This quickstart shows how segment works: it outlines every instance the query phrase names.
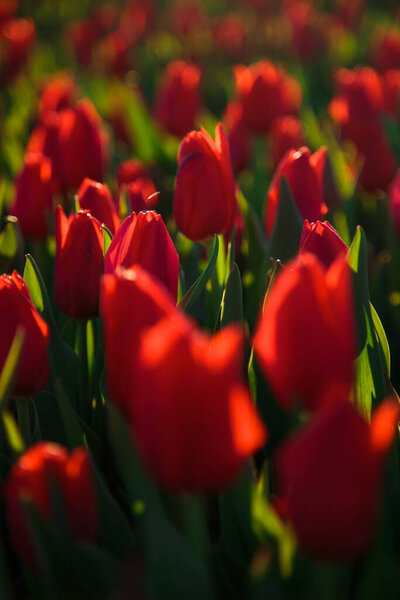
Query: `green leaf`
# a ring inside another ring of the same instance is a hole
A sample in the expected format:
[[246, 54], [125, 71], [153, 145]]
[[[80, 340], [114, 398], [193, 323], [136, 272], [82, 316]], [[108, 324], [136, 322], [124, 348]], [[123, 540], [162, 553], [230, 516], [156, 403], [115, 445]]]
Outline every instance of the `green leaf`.
[[271, 256], [282, 261], [286, 261], [297, 255], [299, 248], [303, 224], [303, 220], [293, 199], [286, 177], [282, 176], [281, 179], [279, 200], [276, 217], [273, 230], [269, 241], [268, 250]]
[[79, 387], [79, 360], [71, 348], [65, 343], [60, 334], [53, 314], [45, 284], [38, 268], [32, 256], [27, 253], [24, 274], [24, 279], [28, 286], [34, 303], [36, 307], [49, 326], [50, 330], [49, 356], [52, 369], [52, 386], [55, 391], [55, 380], [59, 378], [68, 396], [72, 401], [77, 402]]
[[145, 507], [153, 510], [160, 511], [161, 507], [159, 494], [157, 489], [149, 478], [142, 465], [136, 450], [134, 447], [131, 432], [127, 423], [116, 407], [109, 403], [107, 406], [108, 417], [107, 421], [109, 442], [112, 449], [117, 468], [133, 506], [138, 502], [144, 503]]
[[101, 228], [103, 232], [103, 256], [105, 256], [108, 250], [113, 238], [113, 236], [109, 229], [103, 224], [102, 223]]
[[25, 446], [16, 423], [14, 418], [10, 411], [6, 410], [2, 412], [2, 418], [8, 444], [13, 454], [18, 455], [22, 454], [25, 450]]
[[[380, 403], [387, 395], [387, 388], [384, 373], [390, 363], [386, 338], [379, 319], [374, 321], [369, 295], [367, 252], [367, 243], [363, 230], [358, 226], [348, 254], [348, 262], [353, 272], [354, 305], [358, 343], [358, 358], [356, 362], [357, 367], [356, 390], [357, 394], [356, 404], [368, 420], [370, 418], [372, 408]], [[377, 325], [380, 334], [375, 334]], [[382, 338], [382, 342], [378, 341]]]
[[284, 577], [289, 577], [292, 571], [292, 566], [296, 548], [296, 543], [294, 535], [290, 527], [281, 520], [273, 509], [268, 500], [266, 493], [266, 488], [264, 481], [266, 475], [265, 466], [258, 485], [253, 494], [252, 503], [252, 517], [253, 528], [259, 540], [266, 542], [273, 540], [277, 543], [281, 572]]
[[239, 322], [243, 322], [243, 296], [241, 276], [239, 269], [236, 263], [231, 263], [230, 272], [226, 282], [221, 305], [221, 327], [224, 327], [230, 323]]
[[0, 234], [0, 273], [10, 273], [15, 267], [19, 271], [23, 264], [23, 241], [17, 218], [12, 216], [7, 216], [7, 223], [4, 229]]
[[25, 336], [24, 328], [18, 327], [9, 351], [0, 376], [0, 411], [4, 410], [6, 402], [11, 392], [14, 379], [23, 347]]
[[391, 367], [391, 361], [390, 350], [386, 334], [381, 321], [375, 309], [371, 303], [370, 308], [374, 326], [378, 339], [381, 348], [384, 356], [386, 368], [386, 372], [389, 378], [390, 377]]
[[205, 563], [196, 556], [188, 542], [162, 515], [150, 513], [145, 516], [145, 531], [147, 566], [147, 570], [149, 574], [149, 588], [150, 596], [162, 600], [206, 600], [213, 600], [215, 596], [210, 574]]
[[209, 261], [204, 271], [187, 292], [177, 307], [183, 311], [188, 312], [191, 307], [204, 288], [212, 273], [215, 267], [219, 251], [219, 245], [218, 236], [215, 234], [213, 247]]

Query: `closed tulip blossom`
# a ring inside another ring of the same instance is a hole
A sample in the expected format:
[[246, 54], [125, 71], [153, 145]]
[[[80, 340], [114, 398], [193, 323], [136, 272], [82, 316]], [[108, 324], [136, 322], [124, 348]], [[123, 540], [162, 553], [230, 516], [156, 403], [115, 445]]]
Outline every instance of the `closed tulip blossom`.
[[97, 181], [102, 181], [105, 167], [108, 157], [107, 139], [103, 130], [100, 118], [93, 104], [87, 99], [79, 100], [73, 108], [68, 108], [61, 111], [58, 126], [58, 157], [61, 181], [64, 187], [77, 188], [86, 176]]
[[279, 403], [287, 410], [300, 405], [312, 411], [319, 409], [321, 403], [331, 397], [335, 398], [339, 392], [346, 398], [353, 386], [354, 360], [356, 356], [356, 336], [351, 271], [344, 254], [339, 255], [328, 269], [313, 254], [303, 254], [301, 260], [291, 264], [281, 273], [268, 297], [263, 314], [260, 318], [254, 338], [254, 349], [259, 364]]
[[239, 326], [230, 326], [212, 337], [203, 334], [196, 330], [188, 320], [176, 311], [143, 333], [139, 357], [140, 372], [136, 380], [137, 386], [134, 399], [135, 419], [132, 423], [132, 430], [145, 463], [155, 478], [165, 487], [176, 492], [213, 492], [225, 489], [232, 484], [242, 468], [256, 450], [262, 446], [266, 439], [266, 432], [242, 379], [242, 356], [243, 334]]
[[305, 253], [310, 253], [315, 255], [323, 264], [325, 268], [329, 267], [337, 257], [348, 252], [348, 248], [339, 235], [329, 222], [325, 221], [324, 222], [318, 221], [315, 223], [311, 223], [306, 220], [304, 221], [299, 252], [299, 259]]
[[214, 141], [204, 129], [190, 132], [183, 140], [180, 145], [178, 155], [178, 169], [175, 186], [173, 211], [177, 225], [181, 232], [193, 241], [199, 241], [230, 230], [236, 211], [235, 183], [233, 177], [228, 141], [221, 124], [217, 124]]
[[78, 319], [88, 319], [97, 316], [98, 310], [100, 287], [100, 279], [103, 272], [103, 238], [100, 222], [87, 211], [81, 210], [74, 215], [67, 217], [59, 205], [56, 210], [55, 227], [56, 250], [54, 278], [54, 290], [56, 302], [63, 313], [70, 317]]
[[142, 177], [137, 177], [135, 180], [123, 185], [120, 190], [125, 192], [127, 201], [130, 209], [137, 213], [154, 208], [157, 204], [159, 195], [153, 182], [149, 177], [146, 176]]
[[59, 112], [65, 108], [72, 107], [75, 102], [78, 92], [75, 82], [70, 74], [66, 72], [59, 72], [47, 82], [42, 91], [39, 102], [39, 116], [42, 117], [46, 112], [53, 111]]
[[276, 168], [280, 161], [287, 151], [304, 146], [305, 140], [305, 136], [300, 119], [292, 115], [288, 115], [278, 118], [273, 121], [270, 129], [271, 151], [274, 168], [275, 166]]
[[79, 188], [77, 196], [80, 208], [84, 210], [88, 210], [98, 221], [106, 226], [113, 235], [118, 228], [120, 223], [118, 213], [109, 189], [107, 185], [94, 181], [89, 178], [85, 178]]
[[25, 236], [42, 239], [48, 235], [48, 219], [52, 212], [53, 185], [52, 180], [52, 167], [51, 162], [47, 157], [40, 153], [29, 153], [25, 156], [23, 168], [16, 180], [16, 189], [14, 202], [10, 209], [10, 213], [17, 217], [22, 231]]
[[33, 304], [28, 288], [20, 275], [15, 270], [11, 276], [5, 274], [0, 277], [0, 319], [1, 323], [0, 350], [0, 373], [3, 368], [18, 328], [23, 334], [23, 344], [12, 390], [13, 394], [17, 396], [30, 396], [36, 394], [46, 386], [50, 370], [47, 348], [49, 343], [50, 337], [48, 326], [39, 314]]
[[265, 227], [268, 237], [272, 234], [278, 208], [280, 195], [281, 177], [285, 176], [295, 203], [302, 217], [311, 221], [318, 221], [328, 210], [324, 200], [322, 183], [319, 172], [315, 163], [316, 154], [312, 155], [307, 147], [302, 147], [297, 150], [292, 149], [287, 152], [281, 160], [277, 168], [268, 191], [266, 200], [265, 223]]
[[182, 137], [192, 130], [201, 107], [200, 83], [201, 73], [198, 67], [193, 64], [182, 61], [174, 61], [168, 65], [162, 79], [156, 95], [155, 106], [155, 115], [157, 119], [169, 133], [178, 137]]
[[265, 60], [254, 64], [249, 67], [242, 65], [237, 65], [234, 70], [237, 95], [243, 107], [243, 120], [250, 130], [261, 133], [268, 131], [274, 119], [287, 114], [297, 114], [302, 102], [302, 94], [300, 85], [295, 79], [269, 61]]
[[35, 41], [36, 35], [35, 25], [32, 19], [19, 18], [7, 20], [0, 25], [0, 51], [1, 57], [0, 76], [6, 80], [10, 80], [14, 79], [24, 65], [33, 46]]
[[170, 293], [172, 298], [176, 302], [179, 271], [179, 258], [171, 238], [160, 215], [154, 211], [146, 211], [138, 214], [133, 213], [124, 220], [113, 239], [106, 254], [104, 270], [106, 274], [114, 272], [120, 266], [127, 268], [138, 264], [161, 282]]
[[132, 401], [132, 394], [135, 390], [138, 366], [138, 356], [141, 337], [144, 330], [154, 325], [158, 320], [175, 311], [175, 305], [170, 295], [164, 287], [157, 283], [156, 279], [137, 264], [128, 269], [120, 267], [102, 278], [101, 289], [100, 311], [103, 325], [105, 350], [105, 367], [107, 387], [111, 399], [130, 420], [134, 419], [134, 407]]
[[277, 455], [276, 473], [279, 484], [279, 493], [286, 499], [289, 518], [302, 550], [319, 560], [334, 562], [348, 561], [359, 557], [370, 548], [378, 532], [379, 515], [382, 507], [383, 473], [385, 457], [395, 437], [399, 415], [399, 406], [396, 400], [386, 400], [373, 413], [370, 426], [349, 401], [342, 400], [326, 408], [307, 425], [282, 444]]
[[53, 443], [40, 442], [23, 454], [12, 467], [4, 485], [4, 495], [6, 507], [7, 523], [14, 551], [27, 566], [37, 570], [40, 565], [32, 529], [29, 523], [28, 512], [25, 505], [30, 504], [49, 527], [54, 524], [54, 514], [52, 506], [52, 486], [56, 486], [63, 503], [68, 528], [73, 539], [80, 541], [95, 542], [98, 526], [96, 497], [93, 474], [88, 453], [84, 448], [76, 448], [70, 453], [64, 448]]
[[361, 186], [366, 190], [386, 189], [396, 171], [396, 160], [391, 148], [388, 137], [382, 125], [381, 118], [386, 109], [385, 102], [386, 96], [382, 79], [379, 74], [369, 67], [358, 67], [352, 70], [342, 68], [337, 71], [335, 75], [338, 92], [329, 105], [328, 109], [334, 121], [339, 125], [342, 137], [351, 141], [356, 147], [359, 158], [363, 165], [360, 176]]

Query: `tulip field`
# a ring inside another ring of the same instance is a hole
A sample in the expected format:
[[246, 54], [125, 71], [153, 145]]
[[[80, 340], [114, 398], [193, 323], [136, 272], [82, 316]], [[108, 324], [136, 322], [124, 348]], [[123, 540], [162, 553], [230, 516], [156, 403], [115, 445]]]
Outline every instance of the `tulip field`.
[[397, 600], [400, 595], [400, 297], [400, 5], [394, 0], [142, 0], [0, 0], [0, 600]]

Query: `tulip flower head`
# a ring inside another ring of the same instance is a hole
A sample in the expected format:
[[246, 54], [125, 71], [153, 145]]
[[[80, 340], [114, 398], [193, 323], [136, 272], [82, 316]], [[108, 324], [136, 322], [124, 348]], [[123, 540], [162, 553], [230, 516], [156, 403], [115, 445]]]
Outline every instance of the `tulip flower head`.
[[178, 228], [190, 239], [196, 241], [204, 240], [216, 234], [223, 233], [230, 229], [236, 212], [235, 186], [230, 159], [229, 144], [221, 124], [216, 127], [215, 142], [204, 129], [190, 132], [183, 140], [180, 145], [178, 155], [178, 169], [175, 186], [173, 211]]
[[179, 258], [172, 240], [161, 216], [154, 211], [146, 211], [138, 214], [133, 213], [124, 220], [113, 239], [106, 254], [104, 270], [106, 274], [114, 272], [119, 265], [128, 268], [137, 264], [146, 270], [159, 280], [169, 292], [174, 301], [176, 301], [179, 272]]
[[98, 309], [100, 289], [100, 279], [103, 272], [103, 238], [100, 222], [87, 211], [81, 210], [73, 216], [67, 217], [59, 205], [56, 211], [55, 227], [56, 249], [54, 281], [55, 300], [63, 313], [70, 317], [80, 319], [86, 319], [94, 317], [98, 314]]
[[268, 297], [264, 311], [259, 321], [254, 339], [254, 347], [257, 359], [280, 404], [287, 410], [291, 410], [294, 404], [300, 402], [302, 406], [312, 411], [318, 409], [324, 398], [337, 396], [339, 390], [347, 398], [353, 384], [354, 362], [356, 355], [356, 338], [351, 271], [344, 254], [340, 254], [327, 271], [315, 255], [304, 253], [300, 261], [293, 262], [281, 273]]
[[18, 328], [23, 332], [24, 340], [13, 386], [13, 393], [18, 396], [31, 396], [42, 390], [46, 385], [49, 376], [50, 368], [47, 350], [50, 338], [48, 326], [39, 314], [33, 304], [28, 288], [20, 275], [15, 270], [11, 276], [5, 274], [0, 277], [0, 313], [1, 325], [0, 348], [0, 373], [3, 368]]
[[12, 467], [4, 486], [4, 494], [6, 505], [7, 523], [15, 552], [25, 564], [32, 568], [37, 569], [39, 565], [32, 533], [25, 504], [30, 503], [45, 523], [51, 525], [54, 513], [52, 513], [52, 485], [56, 485], [60, 493], [72, 537], [77, 540], [94, 542], [97, 534], [97, 506], [92, 469], [87, 451], [82, 448], [77, 448], [71, 453], [56, 444], [41, 441], [20, 457]]
[[302, 147], [297, 150], [292, 149], [287, 152], [279, 163], [267, 194], [265, 218], [265, 226], [268, 237], [272, 234], [279, 203], [281, 180], [282, 175], [286, 177], [294, 200], [301, 215], [305, 219], [313, 221], [319, 220], [328, 210], [323, 197], [323, 189], [319, 171], [315, 164], [315, 154], [312, 155], [307, 147]]
[[384, 459], [394, 438], [399, 414], [399, 404], [393, 400], [384, 401], [376, 410], [369, 425], [350, 402], [342, 400], [326, 408], [305, 427], [284, 443], [278, 451], [277, 462], [277, 474], [281, 487], [281, 494], [287, 498], [290, 518], [301, 548], [315, 558], [326, 561], [344, 561], [356, 558], [368, 549], [377, 533]]

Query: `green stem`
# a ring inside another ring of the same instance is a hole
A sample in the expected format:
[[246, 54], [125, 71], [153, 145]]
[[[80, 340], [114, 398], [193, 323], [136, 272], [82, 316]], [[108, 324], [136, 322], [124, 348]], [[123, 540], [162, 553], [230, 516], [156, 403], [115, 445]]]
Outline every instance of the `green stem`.
[[89, 370], [87, 348], [87, 320], [80, 320], [78, 323], [78, 351], [81, 364], [81, 390], [79, 408], [81, 418], [87, 421], [90, 413], [90, 395], [89, 374]]
[[30, 408], [29, 404], [30, 402], [29, 397], [21, 397], [16, 398], [16, 403], [19, 429], [21, 433], [23, 439], [27, 447], [30, 447], [32, 444], [31, 429], [30, 420]]

